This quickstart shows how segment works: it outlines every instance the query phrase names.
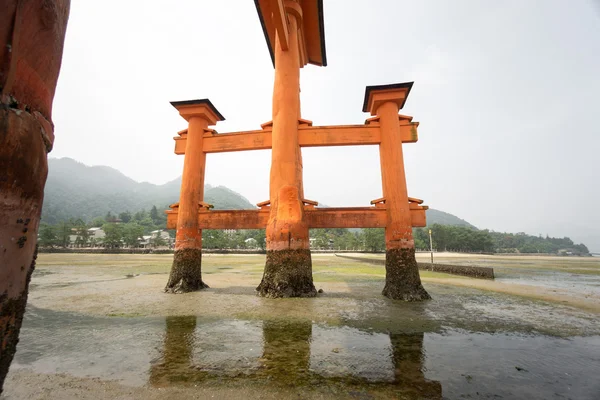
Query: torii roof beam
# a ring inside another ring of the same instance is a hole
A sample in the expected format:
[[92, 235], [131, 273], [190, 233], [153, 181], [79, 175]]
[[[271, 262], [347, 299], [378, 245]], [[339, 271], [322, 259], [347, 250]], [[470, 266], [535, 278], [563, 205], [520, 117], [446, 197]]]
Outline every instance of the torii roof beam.
[[[373, 145], [380, 144], [381, 140], [380, 129], [376, 121], [372, 121], [369, 125], [323, 126], [315, 126], [301, 125], [298, 129], [298, 138], [300, 147], [348, 146], [357, 145]], [[210, 131], [204, 134], [203, 145], [203, 152], [212, 153], [270, 149], [272, 144], [270, 130], [256, 130], [222, 134], [215, 134]], [[418, 139], [417, 131], [418, 123], [407, 121], [400, 124], [402, 143], [415, 143]], [[186, 131], [182, 131], [178, 137], [174, 137], [176, 154], [185, 154], [186, 140]]]
[[[301, 66], [307, 63], [319, 66], [327, 66], [325, 43], [324, 25], [323, 14], [323, 0], [302, 0], [301, 4], [302, 20], [302, 24], [299, 28], [298, 41], [299, 39], [300, 60], [304, 60]], [[280, 42], [283, 50], [287, 51], [289, 47], [289, 35], [285, 13], [285, 0], [255, 0], [255, 4], [272, 61], [275, 62], [273, 49], [276, 35]], [[304, 49], [306, 52], [306, 58], [304, 54]]]

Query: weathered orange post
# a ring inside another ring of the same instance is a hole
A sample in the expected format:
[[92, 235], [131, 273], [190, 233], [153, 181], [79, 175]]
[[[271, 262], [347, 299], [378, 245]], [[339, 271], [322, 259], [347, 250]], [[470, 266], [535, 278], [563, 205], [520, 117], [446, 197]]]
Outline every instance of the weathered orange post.
[[381, 141], [379, 146], [381, 167], [383, 196], [385, 200], [387, 222], [385, 229], [386, 251], [386, 282], [383, 293], [386, 297], [411, 301], [429, 299], [430, 297], [421, 284], [415, 253], [410, 207], [405, 174], [402, 145], [401, 121], [408, 121], [410, 117], [399, 116], [398, 112], [403, 106], [412, 86], [412, 82], [405, 83], [367, 87], [363, 110], [377, 116], [380, 125]]
[[69, 0], [6, 0], [0, 2], [0, 394], [18, 343], [20, 330], [26, 305], [30, 278], [34, 270], [37, 251], [37, 236], [48, 169], [47, 164], [47, 154], [52, 150], [54, 139], [54, 126], [52, 120], [52, 105], [60, 69], [70, 4]]
[[316, 293], [312, 277], [312, 269], [308, 225], [305, 219], [302, 195], [303, 190], [298, 127], [300, 115], [300, 53], [298, 36], [302, 20], [302, 9], [296, 1], [285, 1], [287, 23], [277, 29], [287, 30], [287, 44], [278, 32], [276, 36], [274, 49], [275, 77], [273, 93], [272, 138], [272, 160], [270, 178], [270, 214], [266, 229], [267, 257], [263, 278], [257, 289], [259, 295], [266, 297], [314, 297]]
[[201, 270], [202, 244], [202, 235], [198, 220], [198, 214], [200, 210], [200, 204], [203, 200], [206, 157], [203, 148], [203, 137], [209, 125], [215, 125], [217, 121], [225, 120], [208, 99], [181, 101], [171, 103], [188, 122], [187, 137], [181, 188], [175, 245], [175, 253], [169, 279], [165, 289], [166, 292], [189, 292], [209, 287], [202, 280]]

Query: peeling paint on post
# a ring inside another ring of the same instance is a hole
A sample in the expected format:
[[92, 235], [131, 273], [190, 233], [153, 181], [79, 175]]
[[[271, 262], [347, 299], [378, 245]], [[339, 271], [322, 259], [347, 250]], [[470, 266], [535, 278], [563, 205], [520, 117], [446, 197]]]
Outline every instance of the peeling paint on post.
[[30, 278], [35, 266], [37, 235], [47, 174], [47, 154], [52, 148], [54, 137], [51, 119], [52, 103], [61, 64], [64, 38], [69, 12], [69, 0], [37, 0], [23, 1], [9, 0], [3, 2], [0, 14], [0, 223], [0, 393], [11, 362], [15, 353], [26, 304]]

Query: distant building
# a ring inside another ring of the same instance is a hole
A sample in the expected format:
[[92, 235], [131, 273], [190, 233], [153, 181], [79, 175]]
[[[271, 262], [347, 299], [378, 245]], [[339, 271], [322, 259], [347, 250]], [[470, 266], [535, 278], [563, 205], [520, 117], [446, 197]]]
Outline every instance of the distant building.
[[75, 235], [71, 234], [73, 235], [69, 235], [69, 242], [68, 247], [75, 247], [75, 245], [77, 241], [78, 235], [74, 234]]
[[[159, 247], [170, 247], [174, 244], [174, 240], [166, 230], [157, 230], [150, 232], [148, 239], [150, 246], [145, 245], [144, 243], [144, 247], [153, 247], [159, 237], [163, 240]], [[147, 237], [143, 235], [142, 239], [145, 241]]]
[[575, 249], [567, 248], [569, 249], [561, 249], [557, 251], [557, 254], [563, 256], [571, 256], [575, 255], [580, 256], [582, 255], [581, 252]]
[[150, 235], [145, 235], [138, 239], [139, 247], [144, 248], [148, 248], [152, 247], [152, 240], [151, 242], [152, 236]]
[[329, 250], [334, 248], [334, 240], [329, 238], [310, 238], [309, 236], [309, 245], [311, 249]]
[[99, 227], [95, 227], [93, 228], [89, 228], [88, 231], [88, 236], [89, 234], [88, 241], [90, 246], [93, 247], [99, 246], [102, 244], [103, 240], [106, 235], [103, 229]]

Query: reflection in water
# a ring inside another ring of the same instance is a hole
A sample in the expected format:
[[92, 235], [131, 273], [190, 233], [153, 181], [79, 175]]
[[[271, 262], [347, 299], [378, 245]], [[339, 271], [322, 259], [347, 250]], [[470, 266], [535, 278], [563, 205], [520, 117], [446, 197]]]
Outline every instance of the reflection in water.
[[424, 332], [412, 334], [397, 334], [389, 333], [392, 349], [392, 355], [394, 367], [394, 378], [396, 385], [424, 398], [431, 399], [442, 399], [442, 388], [440, 382], [427, 380], [424, 375], [423, 367], [424, 361], [423, 346]]
[[259, 374], [284, 384], [295, 384], [306, 381], [309, 376], [310, 360], [310, 344], [312, 333], [312, 322], [307, 320], [290, 322], [281, 320], [263, 321], [263, 345], [262, 368]]
[[198, 375], [194, 377], [189, 368], [192, 363], [192, 352], [195, 342], [196, 316], [168, 316], [166, 319], [166, 331], [164, 339], [164, 347], [161, 353], [160, 361], [152, 365], [150, 373], [150, 384], [154, 386], [167, 386], [171, 384], [182, 382], [186, 382], [193, 378], [200, 380], [203, 378], [202, 373], [197, 370]]
[[[260, 329], [260, 322], [248, 328], [243, 323], [230, 325], [244, 330], [244, 344], [234, 343], [230, 337], [210, 337], [215, 333], [211, 323], [197, 327], [206, 331], [204, 336], [196, 333], [196, 316], [181, 317], [167, 317], [163, 348], [159, 359], [154, 362], [150, 370], [150, 384], [156, 387], [221, 380], [231, 383], [238, 382], [290, 386], [317, 386], [321, 387], [338, 386], [348, 390], [358, 390], [392, 391], [407, 397], [441, 399], [441, 383], [425, 379], [423, 368], [423, 333], [409, 334], [373, 334], [346, 327], [341, 328], [319, 327], [317, 336], [313, 337], [313, 323], [309, 320], [268, 320], [262, 322], [262, 333]], [[383, 344], [389, 349], [385, 352], [373, 351], [382, 337], [390, 339]], [[249, 348], [253, 343], [259, 347], [262, 335], [262, 355]], [[255, 359], [241, 366], [235, 361], [246, 358]], [[357, 365], [369, 365], [371, 370], [356, 368]], [[219, 354], [215, 354], [215, 344], [210, 341], [218, 342]], [[310, 354], [319, 351], [326, 354]], [[385, 367], [389, 371], [377, 371]]]
[[[305, 397], [400, 398], [441, 398], [441, 388], [438, 382], [428, 381], [426, 377], [441, 382], [446, 398], [600, 399], [600, 385], [597, 374], [600, 369], [600, 336], [562, 338], [514, 333], [483, 333], [449, 330], [437, 334], [428, 321], [421, 318], [412, 323], [399, 312], [386, 319], [350, 321], [346, 324], [361, 324], [355, 328], [347, 325], [336, 326], [300, 321], [272, 320], [268, 321], [220, 319], [202, 317], [136, 318], [93, 317], [38, 308], [30, 305], [25, 317], [18, 350], [10, 372], [16, 377], [25, 369], [44, 376], [44, 381], [50, 386], [53, 378], [45, 374], [63, 374], [77, 378], [93, 378], [105, 381], [113, 380], [133, 386], [184, 387], [190, 385], [224, 388], [235, 386], [252, 389], [256, 394], [288, 391], [288, 397], [301, 392]], [[299, 389], [291, 388], [288, 382], [293, 382]], [[38, 390], [49, 390], [45, 383]], [[403, 312], [410, 314], [410, 308], [403, 308]]]

